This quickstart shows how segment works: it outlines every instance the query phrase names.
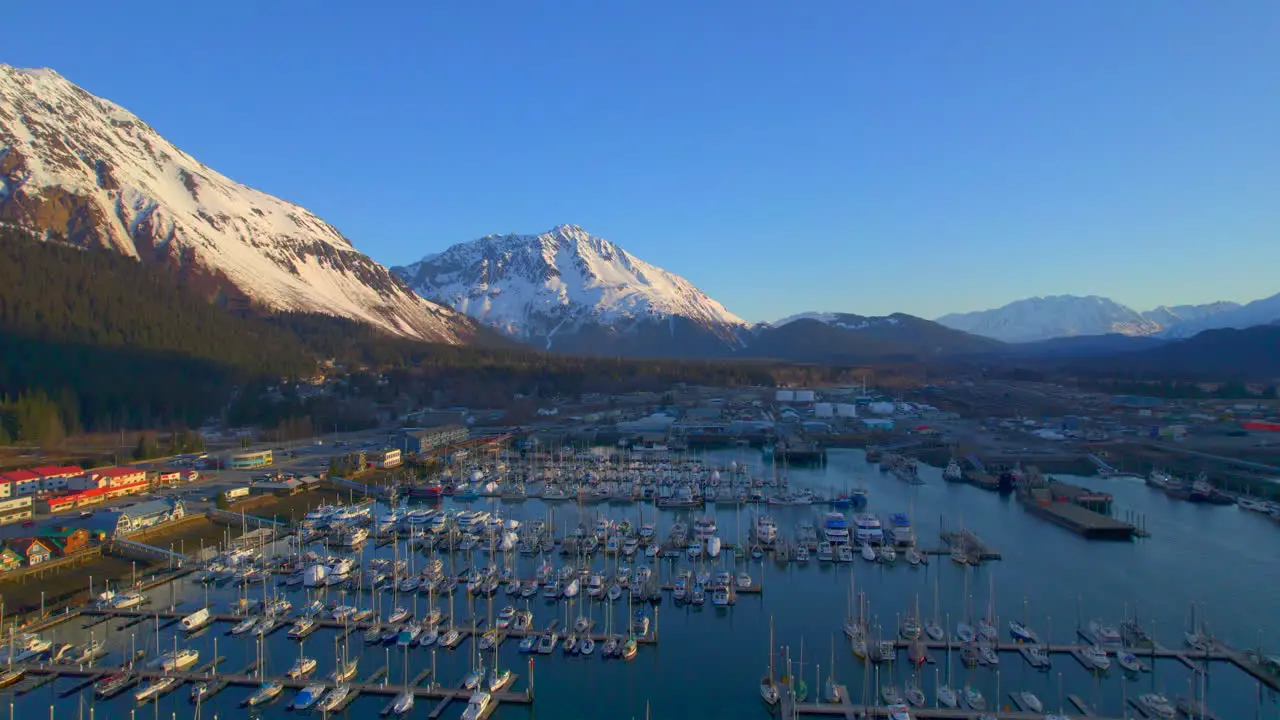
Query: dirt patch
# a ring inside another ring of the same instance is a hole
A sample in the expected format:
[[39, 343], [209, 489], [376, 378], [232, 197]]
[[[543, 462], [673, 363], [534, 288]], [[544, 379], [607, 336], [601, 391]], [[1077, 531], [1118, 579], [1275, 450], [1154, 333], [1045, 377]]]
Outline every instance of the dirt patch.
[[86, 604], [89, 600], [89, 582], [92, 577], [94, 593], [102, 592], [106, 581], [123, 586], [131, 583], [135, 570], [139, 579], [151, 574], [151, 570], [157, 563], [111, 556], [103, 556], [78, 566], [51, 570], [48, 574], [29, 576], [18, 582], [0, 582], [0, 600], [4, 603], [6, 619], [17, 618], [20, 624], [26, 619], [38, 616], [43, 592], [45, 613], [51, 613], [64, 607]]

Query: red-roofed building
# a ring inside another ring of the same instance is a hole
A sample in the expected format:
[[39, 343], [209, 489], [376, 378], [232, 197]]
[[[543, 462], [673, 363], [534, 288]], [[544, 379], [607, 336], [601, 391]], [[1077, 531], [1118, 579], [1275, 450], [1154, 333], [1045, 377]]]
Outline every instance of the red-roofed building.
[[140, 493], [149, 488], [150, 484], [147, 480], [130, 484], [110, 486], [105, 477], [95, 481], [101, 484], [84, 489], [44, 497], [37, 499], [37, 509], [46, 513], [55, 513], [100, 504], [106, 500]]
[[10, 483], [10, 492], [0, 496], [15, 495], [34, 495], [40, 490], [41, 476], [29, 470], [14, 470], [3, 474], [0, 478]]
[[91, 476], [108, 479], [108, 487], [116, 487], [135, 484], [146, 481], [146, 470], [130, 467], [113, 467], [94, 470], [87, 473]]
[[65, 490], [68, 486], [69, 480], [83, 474], [84, 470], [76, 466], [40, 466], [30, 470], [41, 477], [41, 491], [46, 492]]

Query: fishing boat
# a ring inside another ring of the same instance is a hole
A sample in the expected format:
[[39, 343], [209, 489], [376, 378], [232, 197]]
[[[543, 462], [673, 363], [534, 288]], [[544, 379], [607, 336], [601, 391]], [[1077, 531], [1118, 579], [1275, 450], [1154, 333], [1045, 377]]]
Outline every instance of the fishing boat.
[[136, 691], [134, 695], [135, 702], [144, 703], [155, 700], [176, 688], [180, 682], [177, 678], [171, 677], [163, 677], [153, 680], [152, 682]]
[[255, 707], [269, 703], [279, 696], [283, 691], [284, 687], [283, 683], [279, 681], [268, 681], [259, 686], [257, 690], [244, 701], [244, 705], [251, 707]]
[[300, 640], [306, 637], [316, 628], [318, 623], [315, 619], [308, 617], [302, 617], [297, 619], [290, 629], [287, 634], [290, 639]]
[[322, 699], [327, 686], [320, 684], [313, 684], [307, 686], [300, 690], [293, 700], [291, 705], [294, 710], [301, 711], [305, 711], [309, 709]]
[[1050, 656], [1042, 645], [1036, 644], [1028, 647], [1027, 653], [1032, 665], [1034, 666], [1047, 669], [1051, 663]]
[[806, 563], [810, 560], [810, 555], [808, 547], [802, 544], [797, 546], [796, 546], [793, 557], [796, 562], [801, 563]]
[[892, 545], [888, 544], [880, 545], [877, 552], [877, 558], [881, 563], [890, 564], [896, 562], [897, 554]]

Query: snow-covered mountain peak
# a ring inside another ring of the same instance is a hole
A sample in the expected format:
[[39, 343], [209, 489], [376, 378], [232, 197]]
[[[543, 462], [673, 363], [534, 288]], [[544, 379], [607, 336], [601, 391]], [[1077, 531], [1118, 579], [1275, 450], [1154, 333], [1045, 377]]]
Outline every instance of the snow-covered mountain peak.
[[1155, 334], [1162, 327], [1128, 307], [1099, 296], [1052, 295], [1018, 300], [996, 309], [946, 315], [937, 319], [938, 323], [951, 328], [1008, 342], [1029, 342], [1074, 335], [1098, 335], [1114, 333], [1136, 336]]
[[732, 344], [747, 324], [685, 279], [638, 258], [611, 241], [593, 235], [577, 225], [565, 224], [535, 235], [497, 234], [460, 244], [396, 271], [423, 295], [449, 305], [495, 327], [508, 335], [554, 346], [554, 339], [593, 325], [623, 332], [641, 323], [665, 322], [677, 317]]
[[81, 89], [53, 71], [20, 69], [0, 64], [0, 219], [87, 247], [102, 247], [167, 267], [205, 296], [277, 310], [324, 313], [371, 323], [398, 334], [457, 343], [474, 332], [474, 324], [451, 311], [424, 301], [382, 266], [355, 250], [348, 239], [308, 210], [229, 179], [179, 149], [125, 108]]

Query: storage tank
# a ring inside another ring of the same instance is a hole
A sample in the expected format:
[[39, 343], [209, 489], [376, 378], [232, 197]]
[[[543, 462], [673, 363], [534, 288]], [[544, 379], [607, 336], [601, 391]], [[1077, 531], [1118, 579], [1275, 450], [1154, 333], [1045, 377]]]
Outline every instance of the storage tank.
[[794, 392], [794, 398], [796, 402], [813, 402], [815, 399], [815, 392], [811, 390], [799, 390]]
[[836, 406], [837, 416], [845, 418], [857, 418], [857, 408], [855, 404], [847, 403], [841, 403]]
[[825, 418], [829, 418], [834, 416], [834, 406], [830, 403], [823, 402], [814, 404], [814, 413], [816, 417]]
[[775, 398], [777, 402], [792, 402], [795, 398], [795, 393], [791, 390], [777, 390]]
[[895, 404], [892, 402], [874, 402], [869, 404], [869, 409], [872, 413], [880, 415], [892, 415], [895, 411]]

